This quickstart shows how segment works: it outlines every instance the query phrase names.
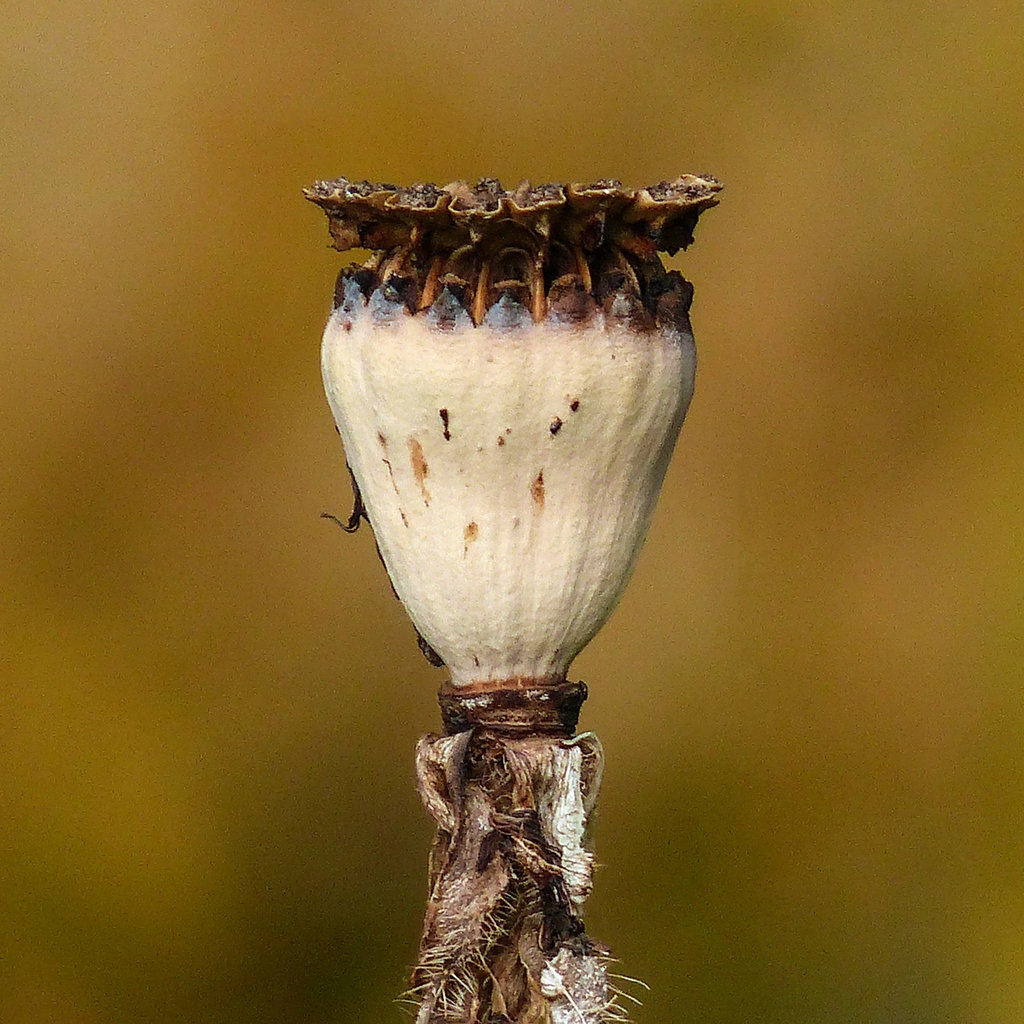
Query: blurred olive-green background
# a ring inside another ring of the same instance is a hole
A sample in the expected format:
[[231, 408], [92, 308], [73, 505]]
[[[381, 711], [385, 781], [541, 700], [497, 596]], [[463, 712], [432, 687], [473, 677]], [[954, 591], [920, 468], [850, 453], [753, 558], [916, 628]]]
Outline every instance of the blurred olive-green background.
[[319, 382], [318, 340], [341, 257], [327, 249], [326, 221], [299, 193], [314, 178], [575, 180], [614, 175], [635, 186], [686, 172], [712, 172], [726, 183], [722, 206], [703, 217], [694, 247], [673, 261], [696, 285], [699, 386], [640, 565], [620, 609], [573, 669], [592, 686], [582, 725], [600, 732], [609, 760], [596, 837], [601, 865], [587, 924], [651, 990], [635, 1021], [726, 1024], [1017, 1024], [1024, 1019], [1024, 513], [1022, 509], [1024, 14], [1018, 2], [718, 2], [386, 4], [172, 0], [134, 4], [13, 1], [2, 12], [0, 451], [0, 1023], [5, 1024], [372, 1024], [403, 1019], [395, 1005], [418, 939], [430, 829], [412, 788], [412, 746], [438, 720], [434, 693], [443, 676], [424, 662], [365, 531], [349, 538], [318, 514], [349, 512], [349, 480]]

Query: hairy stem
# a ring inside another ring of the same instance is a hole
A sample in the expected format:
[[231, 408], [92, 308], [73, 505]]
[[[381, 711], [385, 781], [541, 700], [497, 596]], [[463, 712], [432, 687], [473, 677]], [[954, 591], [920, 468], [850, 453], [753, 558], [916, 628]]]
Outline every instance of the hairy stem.
[[518, 714], [514, 729], [495, 721], [473, 724], [449, 713], [445, 718], [464, 727], [452, 735], [423, 737], [417, 746], [417, 778], [422, 801], [438, 826], [430, 861], [429, 898], [420, 950], [410, 993], [419, 1006], [415, 1024], [602, 1024], [624, 1018], [607, 975], [608, 950], [587, 937], [580, 914], [592, 884], [592, 855], [586, 847], [586, 825], [597, 798], [603, 761], [600, 743], [592, 733], [571, 737], [571, 728], [551, 730], [550, 720], [531, 732]]

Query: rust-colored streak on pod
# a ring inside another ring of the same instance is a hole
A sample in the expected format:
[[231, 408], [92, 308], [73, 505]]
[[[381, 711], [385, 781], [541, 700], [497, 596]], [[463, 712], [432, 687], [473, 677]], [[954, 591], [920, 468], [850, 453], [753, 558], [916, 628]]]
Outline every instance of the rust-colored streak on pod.
[[541, 469], [538, 473], [535, 479], [531, 482], [530, 489], [531, 496], [534, 503], [535, 509], [538, 513], [543, 510], [545, 502], [545, 489], [543, 472]]
[[430, 506], [430, 494], [425, 483], [429, 470], [421, 444], [415, 437], [410, 437], [408, 443], [412, 472], [419, 488], [425, 505]]

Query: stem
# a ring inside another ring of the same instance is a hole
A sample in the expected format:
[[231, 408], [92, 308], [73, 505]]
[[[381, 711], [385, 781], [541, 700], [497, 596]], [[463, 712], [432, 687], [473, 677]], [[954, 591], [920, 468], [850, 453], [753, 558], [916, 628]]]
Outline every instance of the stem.
[[446, 688], [440, 696], [448, 734], [425, 736], [418, 744], [416, 759], [419, 794], [438, 827], [430, 859], [430, 889], [419, 958], [410, 995], [419, 1003], [416, 1024], [603, 1024], [624, 1018], [607, 975], [608, 950], [587, 937], [580, 915], [592, 885], [592, 855], [585, 847], [587, 821], [596, 802], [603, 764], [601, 745], [593, 733], [572, 736], [585, 688], [580, 685], [519, 680], [488, 687]]

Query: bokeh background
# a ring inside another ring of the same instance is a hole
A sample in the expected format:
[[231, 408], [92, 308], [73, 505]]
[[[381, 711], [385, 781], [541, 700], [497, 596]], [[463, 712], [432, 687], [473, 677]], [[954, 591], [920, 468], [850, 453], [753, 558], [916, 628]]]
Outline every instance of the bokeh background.
[[641, 563], [619, 611], [574, 667], [592, 688], [582, 723], [602, 735], [609, 761], [596, 836], [601, 867], [587, 925], [621, 957], [623, 973], [649, 982], [638, 1024], [1017, 1024], [1024, 1019], [1024, 514], [1022, 510], [1024, 11], [1017, 1], [584, 3], [280, 2], [11, 2], [1, 12], [0, 358], [0, 1021], [4, 1024], [366, 1024], [404, 1019], [394, 1004], [418, 941], [430, 828], [412, 788], [412, 746], [438, 720], [434, 692], [444, 676], [423, 661], [365, 530], [350, 538], [318, 515], [349, 511], [348, 476], [318, 378], [318, 339], [342, 257], [328, 249], [325, 220], [299, 193], [314, 178], [577, 180], [612, 175], [636, 186], [685, 172], [712, 172], [726, 182], [722, 206], [703, 217], [694, 247], [673, 261], [696, 285], [699, 386]]

